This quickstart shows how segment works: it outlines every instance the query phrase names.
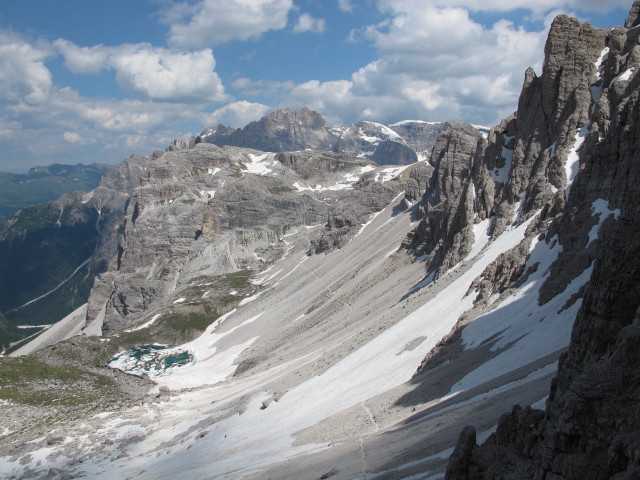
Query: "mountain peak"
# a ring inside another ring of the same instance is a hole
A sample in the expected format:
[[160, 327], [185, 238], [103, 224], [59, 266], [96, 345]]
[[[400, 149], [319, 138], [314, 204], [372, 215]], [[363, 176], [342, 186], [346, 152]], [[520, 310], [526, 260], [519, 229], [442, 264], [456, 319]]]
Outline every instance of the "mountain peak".
[[[374, 121], [359, 121], [349, 126], [343, 127], [332, 126], [316, 111], [304, 107], [297, 110], [285, 108], [272, 112], [240, 129], [232, 129], [222, 126], [211, 128], [204, 131], [197, 137], [196, 143], [212, 143], [219, 146], [236, 146], [270, 152], [284, 152], [310, 149], [327, 151], [368, 158], [379, 164], [408, 164], [428, 157], [437, 137], [444, 129], [443, 123], [434, 122], [406, 121], [388, 126]], [[388, 141], [399, 143], [402, 147], [389, 145]]]

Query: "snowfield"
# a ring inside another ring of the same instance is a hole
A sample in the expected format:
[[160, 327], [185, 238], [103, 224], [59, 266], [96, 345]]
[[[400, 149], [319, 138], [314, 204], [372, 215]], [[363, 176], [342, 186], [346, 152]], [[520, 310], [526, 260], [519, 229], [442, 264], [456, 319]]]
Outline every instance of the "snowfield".
[[[341, 251], [310, 256], [292, 244], [293, 251], [258, 277], [261, 290], [215, 322], [197, 340], [165, 351], [169, 353], [189, 352], [193, 361], [161, 371], [147, 371], [161, 388], [172, 393], [164, 400], [117, 415], [95, 416], [101, 427], [91, 435], [70, 427], [65, 445], [73, 445], [74, 453], [65, 458], [53, 447], [36, 453], [42, 467], [66, 468], [77, 478], [106, 478], [173, 479], [180, 478], [206, 479], [267, 478], [315, 479], [335, 470], [335, 478], [397, 478], [440, 478], [461, 427], [473, 423], [480, 432], [493, 432], [500, 414], [514, 404], [538, 404], [545, 396], [560, 353], [568, 343], [571, 328], [580, 300], [566, 307], [567, 301], [589, 278], [590, 267], [544, 307], [538, 304], [538, 291], [561, 248], [556, 242], [532, 241], [529, 264], [539, 266], [516, 293], [502, 295], [480, 313], [475, 311], [472, 283], [497, 256], [525, 241], [525, 231], [535, 216], [489, 241], [489, 220], [474, 226], [475, 241], [471, 253], [445, 276], [435, 281], [424, 270], [424, 263], [396, 251], [412, 226], [411, 209], [394, 216], [392, 211], [403, 200], [400, 194], [388, 208], [375, 214]], [[461, 316], [474, 312], [460, 327], [459, 340], [446, 343], [449, 352], [426, 373], [415, 375], [425, 356], [456, 328]], [[1, 457], [0, 472], [19, 476], [25, 467], [11, 457]], [[114, 440], [89, 462], [71, 465], [73, 457], [92, 453], [96, 442]], [[599, 224], [616, 213], [599, 203], [593, 208]], [[112, 366], [142, 374], [125, 354]], [[139, 328], [152, 325], [157, 315]], [[126, 445], [126, 458], [119, 457]]]

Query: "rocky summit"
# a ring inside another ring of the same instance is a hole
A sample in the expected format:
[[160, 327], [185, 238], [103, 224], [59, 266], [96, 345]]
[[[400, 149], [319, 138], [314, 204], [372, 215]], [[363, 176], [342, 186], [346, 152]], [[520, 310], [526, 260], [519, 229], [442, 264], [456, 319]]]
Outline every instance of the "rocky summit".
[[[445, 123], [416, 121], [404, 121], [389, 126], [369, 121], [361, 121], [346, 127], [335, 127], [326, 122], [319, 113], [304, 108], [293, 111], [287, 108], [272, 113], [240, 129], [234, 129], [221, 125], [204, 131], [194, 139], [195, 143], [211, 143], [221, 146], [230, 145], [272, 152], [283, 152], [309, 149], [314, 150], [321, 150], [368, 158], [381, 165], [407, 165], [418, 161], [427, 159], [438, 135], [443, 131]], [[488, 130], [483, 127], [476, 127], [483, 131]]]
[[[24, 280], [0, 317], [6, 355], [0, 359], [0, 471], [2, 478], [205, 479], [633, 479], [639, 476], [638, 435], [639, 210], [640, 88], [640, 2], [635, 2], [626, 25], [602, 30], [563, 15], [556, 18], [548, 35], [542, 74], [527, 69], [516, 112], [489, 130], [454, 121], [433, 124], [411, 120], [387, 126], [365, 121], [335, 128], [312, 110], [279, 110], [239, 130], [218, 125], [189, 142], [175, 140], [164, 152], [132, 157], [111, 169], [98, 188], [19, 213], [0, 228], [5, 262]], [[57, 253], [54, 265], [37, 258], [24, 266], [59, 275], [30, 275], [9, 258], [36, 248]], [[16, 344], [16, 327], [30, 326], [30, 338]]]

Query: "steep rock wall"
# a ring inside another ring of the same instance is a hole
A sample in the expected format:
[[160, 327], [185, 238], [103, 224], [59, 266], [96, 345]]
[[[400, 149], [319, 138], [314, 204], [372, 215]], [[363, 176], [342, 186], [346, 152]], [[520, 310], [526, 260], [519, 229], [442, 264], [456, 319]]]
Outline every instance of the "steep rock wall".
[[638, 154], [640, 147], [640, 97], [638, 15], [640, 3], [635, 1], [625, 27], [599, 31], [562, 16], [554, 22], [546, 48], [547, 58], [542, 83], [540, 109], [548, 119], [548, 125], [568, 125], [559, 132], [575, 142], [564, 149], [567, 157], [577, 154], [580, 161], [568, 175], [570, 180], [566, 205], [546, 235], [561, 242], [563, 249], [541, 294], [541, 301], [569, 282], [576, 271], [592, 266], [590, 281], [581, 293], [584, 297], [574, 325], [570, 347], [561, 359], [557, 377], [552, 386], [545, 412], [518, 407], [502, 418], [497, 431], [485, 444], [476, 447], [471, 430], [465, 431], [449, 464], [447, 479], [527, 478], [546, 479], [582, 479], [637, 478], [640, 474], [640, 418], [637, 414], [640, 379], [638, 372], [640, 362], [639, 305], [640, 173]]

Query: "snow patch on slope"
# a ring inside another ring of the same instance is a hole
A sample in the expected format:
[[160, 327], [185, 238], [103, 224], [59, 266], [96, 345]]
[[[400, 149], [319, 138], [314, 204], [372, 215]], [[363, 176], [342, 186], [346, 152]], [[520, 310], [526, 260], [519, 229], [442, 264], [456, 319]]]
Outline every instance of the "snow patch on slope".
[[275, 154], [271, 153], [265, 153], [260, 155], [248, 154], [250, 161], [245, 163], [246, 170], [250, 173], [263, 176], [273, 172], [272, 166], [273, 167], [276, 165]]
[[580, 128], [576, 134], [574, 143], [568, 155], [565, 165], [565, 169], [567, 184], [565, 188], [566, 196], [568, 197], [571, 187], [579, 169], [579, 153], [578, 151], [584, 142], [590, 126], [590, 123]]
[[132, 332], [144, 329], [152, 325], [161, 315], [162, 314], [158, 313], [153, 316], [149, 321], [141, 325], [134, 328], [125, 330], [125, 332]]
[[467, 261], [472, 259], [479, 254], [482, 249], [486, 246], [488, 242], [490, 237], [489, 232], [491, 225], [491, 219], [486, 219], [478, 223], [473, 225], [474, 238], [474, 242], [471, 249], [470, 253], [465, 257], [463, 261]]
[[505, 299], [492, 311], [476, 318], [462, 330], [462, 338], [465, 349], [476, 348], [485, 342], [492, 341], [491, 351], [505, 350], [468, 374], [453, 387], [452, 391], [467, 390], [511, 371], [518, 365], [525, 365], [561, 349], [569, 343], [573, 322], [582, 301], [577, 301], [565, 308], [568, 301], [590, 278], [592, 267], [586, 269], [568, 285], [566, 289], [543, 305], [539, 305], [539, 291], [550, 272], [550, 267], [562, 250], [558, 242], [551, 241], [550, 244], [534, 239], [530, 256], [524, 270], [537, 264], [537, 269], [515, 293]]
[[606, 219], [613, 215], [614, 219], [619, 219], [621, 212], [619, 209], [611, 210], [607, 201], [600, 198], [594, 201], [592, 205], [592, 216], [597, 216], [599, 221], [591, 228], [588, 236], [589, 240], [588, 244], [590, 244], [597, 239], [600, 228]]

